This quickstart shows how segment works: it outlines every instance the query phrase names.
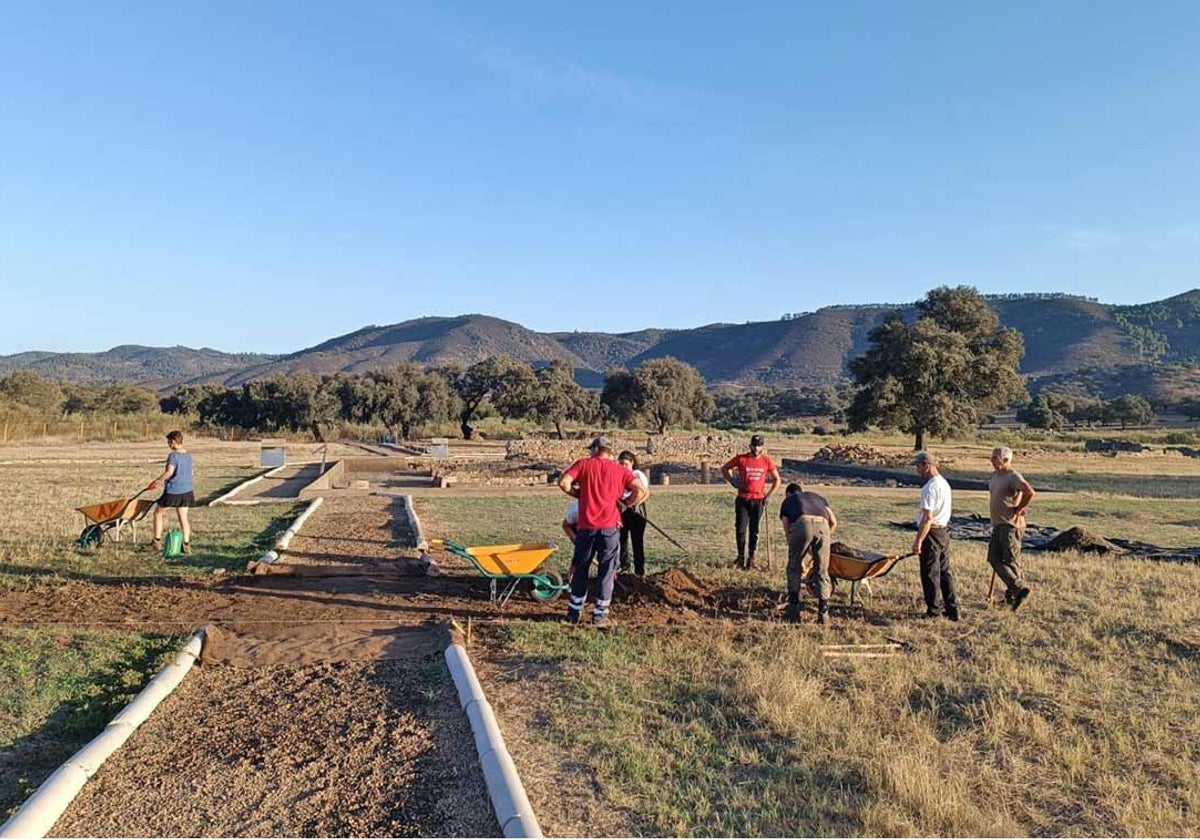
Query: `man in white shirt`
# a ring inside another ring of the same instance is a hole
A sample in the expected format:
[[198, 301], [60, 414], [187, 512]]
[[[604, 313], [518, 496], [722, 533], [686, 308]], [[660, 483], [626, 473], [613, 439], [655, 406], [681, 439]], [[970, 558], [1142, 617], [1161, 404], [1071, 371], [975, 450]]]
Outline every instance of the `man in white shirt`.
[[935, 457], [925, 452], [919, 452], [913, 462], [925, 483], [922, 488], [916, 538], [913, 543], [912, 552], [919, 556], [921, 581], [927, 610], [926, 617], [933, 618], [943, 615], [951, 621], [959, 621], [959, 611], [955, 585], [951, 569], [950, 540], [948, 527], [951, 515], [951, 489], [945, 478], [940, 475]]

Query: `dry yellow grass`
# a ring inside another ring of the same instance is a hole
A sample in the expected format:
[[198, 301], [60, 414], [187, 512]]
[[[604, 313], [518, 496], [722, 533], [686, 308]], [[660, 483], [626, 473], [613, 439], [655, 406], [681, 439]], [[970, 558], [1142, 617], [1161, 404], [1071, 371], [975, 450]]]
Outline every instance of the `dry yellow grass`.
[[[876, 585], [868, 623], [835, 609], [835, 625], [823, 634], [811, 625], [791, 628], [764, 616], [681, 629], [620, 628], [612, 633], [568, 632], [557, 624], [510, 624], [491, 632], [499, 662], [488, 681], [503, 725], [520, 731], [513, 750], [520, 769], [524, 760], [566, 768], [553, 784], [593, 790], [625, 832], [633, 834], [746, 836], [863, 835], [1195, 835], [1200, 833], [1200, 719], [1192, 713], [1200, 688], [1200, 567], [1070, 554], [1027, 554], [1034, 595], [1018, 614], [982, 604], [989, 580], [985, 543], [954, 543], [964, 622], [925, 621], [915, 562], [909, 561]], [[1045, 493], [1034, 505], [1034, 521], [1181, 546], [1200, 544], [1194, 501]], [[716, 585], [762, 583], [782, 589], [782, 570], [747, 575], [730, 570], [733, 504], [726, 493], [677, 489], [651, 498], [652, 516], [689, 549], [688, 566]], [[564, 498], [531, 495], [505, 498], [419, 500], [425, 524], [464, 541], [553, 536]], [[823, 488], [845, 522], [840, 536], [855, 544], [903, 551], [912, 536], [889, 526], [915, 514], [916, 490]], [[895, 636], [913, 643], [916, 651], [888, 659], [826, 659], [821, 643], [873, 643]], [[587, 833], [589, 828], [556, 811], [553, 790], [532, 795], [560, 833]], [[651, 536], [650, 571], [680, 561], [679, 554]], [[984, 512], [985, 494], [957, 493], [957, 512]]]

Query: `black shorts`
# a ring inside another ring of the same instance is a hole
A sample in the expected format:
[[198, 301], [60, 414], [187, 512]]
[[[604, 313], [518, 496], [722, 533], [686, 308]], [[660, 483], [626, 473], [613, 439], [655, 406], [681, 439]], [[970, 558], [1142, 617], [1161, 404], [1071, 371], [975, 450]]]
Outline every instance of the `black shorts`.
[[195, 506], [194, 491], [188, 491], [183, 493], [164, 493], [157, 501], [158, 507], [171, 508], [189, 508]]

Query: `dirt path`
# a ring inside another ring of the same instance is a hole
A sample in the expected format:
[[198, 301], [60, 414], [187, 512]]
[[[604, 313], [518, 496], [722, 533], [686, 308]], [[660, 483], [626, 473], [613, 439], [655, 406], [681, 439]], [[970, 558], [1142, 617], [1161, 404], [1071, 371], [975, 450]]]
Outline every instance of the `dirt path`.
[[54, 828], [53, 835], [65, 836], [494, 836], [498, 834], [468, 724], [457, 703], [454, 686], [440, 657], [385, 662], [326, 664], [303, 667], [199, 667], [114, 756], [107, 761]]
[[473, 738], [442, 656], [447, 642], [445, 630], [430, 621], [437, 595], [424, 590], [427, 581], [472, 601], [467, 583], [407, 575], [394, 543], [406, 535], [392, 498], [337, 499], [319, 510], [287, 559], [308, 576], [244, 575], [221, 581], [70, 581], [0, 594], [0, 622], [117, 626], [130, 629], [179, 633], [207, 623], [211, 636], [200, 665], [96, 775], [53, 830], [61, 836], [495, 836], [499, 833], [479, 766]]

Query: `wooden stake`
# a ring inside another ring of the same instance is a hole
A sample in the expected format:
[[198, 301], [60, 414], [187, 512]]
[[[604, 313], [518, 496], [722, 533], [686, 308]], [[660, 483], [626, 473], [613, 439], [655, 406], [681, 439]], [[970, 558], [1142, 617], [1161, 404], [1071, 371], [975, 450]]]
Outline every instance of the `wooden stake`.
[[8, 442], [9, 430], [9, 423], [5, 421], [3, 429], [3, 442], [6, 443]]
[[987, 601], [989, 609], [990, 609], [993, 603], [993, 597], [997, 575], [994, 569], [993, 571], [987, 595]]

